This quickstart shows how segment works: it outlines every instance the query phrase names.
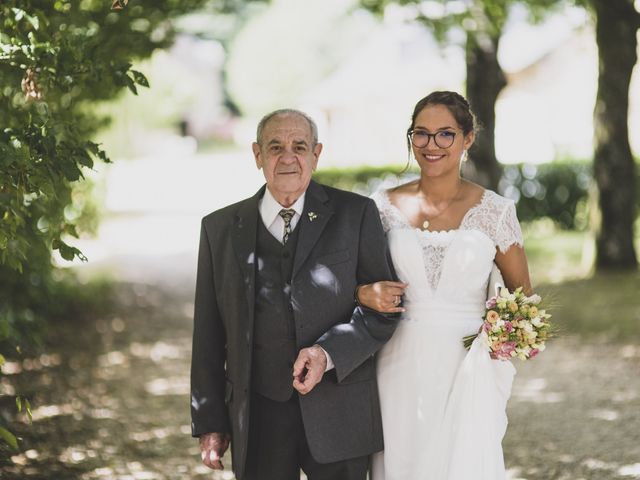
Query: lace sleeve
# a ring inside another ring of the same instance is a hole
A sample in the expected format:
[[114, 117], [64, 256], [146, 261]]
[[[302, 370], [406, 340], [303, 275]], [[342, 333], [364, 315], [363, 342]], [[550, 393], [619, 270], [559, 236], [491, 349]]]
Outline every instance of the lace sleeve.
[[394, 210], [393, 206], [390, 202], [385, 190], [379, 190], [370, 196], [372, 197], [378, 208], [383, 228], [386, 234], [390, 230], [396, 228], [407, 228]]
[[501, 253], [506, 253], [512, 245], [523, 246], [523, 238], [521, 228], [517, 217], [515, 205], [514, 201], [508, 201], [500, 217], [497, 227], [494, 240]]

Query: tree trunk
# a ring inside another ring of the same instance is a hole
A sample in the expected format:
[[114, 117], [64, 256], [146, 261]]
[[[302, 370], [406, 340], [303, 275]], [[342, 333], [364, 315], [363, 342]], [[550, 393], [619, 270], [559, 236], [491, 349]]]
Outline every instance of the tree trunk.
[[468, 32], [466, 48], [467, 84], [467, 97], [472, 108], [478, 119], [481, 129], [470, 152], [470, 161], [463, 167], [463, 175], [493, 190], [497, 190], [502, 171], [495, 154], [495, 105], [498, 95], [506, 85], [506, 77], [498, 62], [497, 56], [499, 36], [492, 38], [487, 35], [477, 37]]
[[597, 227], [596, 242], [596, 267], [597, 271], [610, 270], [629, 270], [637, 268], [637, 258], [634, 246], [633, 224], [635, 219], [635, 163], [631, 153], [628, 132], [629, 90], [632, 71], [637, 59], [637, 43], [636, 32], [640, 25], [640, 16], [634, 7], [633, 0], [590, 0], [596, 14], [596, 38], [599, 54], [599, 70], [598, 87], [594, 115], [594, 173], [598, 189], [601, 220]]

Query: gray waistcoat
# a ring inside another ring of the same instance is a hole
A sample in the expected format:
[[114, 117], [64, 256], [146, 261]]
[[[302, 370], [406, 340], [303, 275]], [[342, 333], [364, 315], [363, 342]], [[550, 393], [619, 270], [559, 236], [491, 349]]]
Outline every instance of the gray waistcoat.
[[297, 355], [293, 310], [291, 306], [290, 290], [291, 278], [299, 228], [295, 228], [284, 246], [275, 239], [259, 218], [257, 237], [256, 288], [252, 377], [252, 386], [255, 391], [273, 400], [280, 401], [287, 401], [292, 393], [292, 367]]

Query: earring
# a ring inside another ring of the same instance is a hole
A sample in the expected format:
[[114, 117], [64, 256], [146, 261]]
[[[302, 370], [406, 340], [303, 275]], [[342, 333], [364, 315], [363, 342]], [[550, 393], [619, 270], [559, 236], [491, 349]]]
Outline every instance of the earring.
[[461, 159], [462, 162], [466, 162], [468, 159], [468, 151], [465, 149], [462, 154]]

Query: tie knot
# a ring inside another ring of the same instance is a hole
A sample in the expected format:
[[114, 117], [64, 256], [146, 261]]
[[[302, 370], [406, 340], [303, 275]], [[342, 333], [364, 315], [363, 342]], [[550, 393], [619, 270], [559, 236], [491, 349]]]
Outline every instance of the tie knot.
[[279, 213], [279, 214], [283, 219], [285, 222], [285, 224], [289, 224], [295, 213], [295, 210], [291, 209], [282, 209]]

